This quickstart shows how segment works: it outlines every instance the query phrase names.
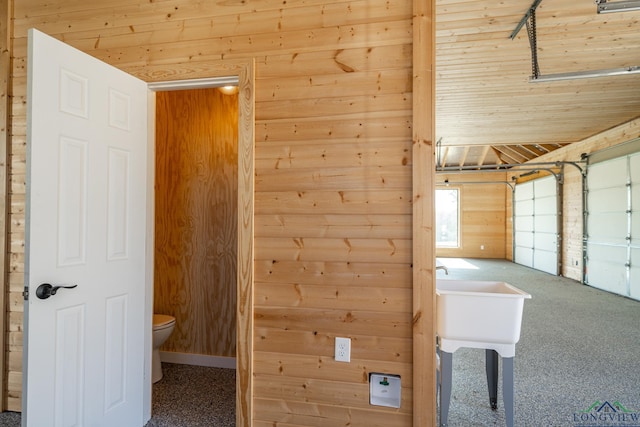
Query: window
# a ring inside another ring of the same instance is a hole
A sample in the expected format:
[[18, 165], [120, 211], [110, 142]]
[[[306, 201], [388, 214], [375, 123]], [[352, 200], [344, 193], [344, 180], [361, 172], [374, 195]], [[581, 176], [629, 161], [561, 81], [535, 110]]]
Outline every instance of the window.
[[436, 247], [448, 247], [450, 248], [459, 247], [459, 189], [448, 189], [436, 189], [435, 192], [436, 197], [435, 202], [436, 218], [435, 222], [436, 230]]

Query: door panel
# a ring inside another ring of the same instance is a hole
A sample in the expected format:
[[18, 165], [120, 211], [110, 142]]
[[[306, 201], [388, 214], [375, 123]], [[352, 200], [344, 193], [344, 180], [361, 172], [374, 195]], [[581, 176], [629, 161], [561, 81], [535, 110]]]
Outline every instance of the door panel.
[[[25, 280], [31, 296], [25, 304], [24, 425], [81, 426], [143, 426], [143, 394], [145, 379], [145, 267], [147, 144], [147, 87], [145, 83], [35, 30], [29, 30], [27, 217]], [[44, 299], [36, 297], [36, 288], [43, 283], [78, 286], [71, 289], [59, 289], [56, 294]]]
[[84, 403], [83, 383], [85, 383], [84, 370], [85, 305], [79, 305], [57, 310], [55, 314], [55, 340], [53, 353], [57, 356], [55, 360], [55, 379], [64, 377], [65, 381], [55, 381], [55, 408], [60, 410], [55, 411], [55, 426], [74, 426], [82, 424]]
[[86, 253], [87, 199], [86, 195], [87, 181], [87, 141], [60, 136], [60, 150], [58, 170], [59, 180], [58, 198], [59, 202], [58, 231], [58, 266], [80, 265], [86, 263]]

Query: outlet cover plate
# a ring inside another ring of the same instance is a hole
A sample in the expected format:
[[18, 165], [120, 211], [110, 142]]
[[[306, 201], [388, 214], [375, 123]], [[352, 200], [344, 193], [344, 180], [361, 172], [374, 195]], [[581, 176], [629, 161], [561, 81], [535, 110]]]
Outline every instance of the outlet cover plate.
[[350, 362], [351, 342], [350, 338], [346, 338], [336, 337], [335, 340], [335, 360], [342, 362]]

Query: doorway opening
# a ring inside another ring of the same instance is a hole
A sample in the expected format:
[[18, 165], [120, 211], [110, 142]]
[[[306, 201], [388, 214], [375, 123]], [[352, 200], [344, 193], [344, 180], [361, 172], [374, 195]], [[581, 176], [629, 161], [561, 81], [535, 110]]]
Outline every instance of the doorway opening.
[[176, 319], [173, 330], [161, 348], [163, 360], [178, 363], [235, 368], [237, 245], [238, 204], [237, 199], [238, 175], [238, 109], [237, 94], [226, 92], [216, 87], [156, 92], [155, 167], [154, 314], [170, 315]]
[[[178, 341], [193, 341], [192, 344], [217, 347], [220, 355], [197, 355], [177, 352], [163, 353], [170, 361], [200, 365], [236, 368], [236, 421], [241, 424], [250, 418], [250, 400], [251, 366], [249, 362], [252, 346], [251, 315], [253, 301], [246, 296], [252, 294], [253, 226], [253, 147], [254, 143], [253, 86], [253, 66], [249, 63], [236, 64], [238, 76], [227, 76], [155, 83], [148, 83], [155, 103], [159, 103], [160, 91], [203, 93], [213, 90], [216, 96], [228, 104], [233, 102], [237, 114], [235, 156], [236, 169], [232, 172], [233, 178], [229, 177], [229, 161], [219, 168], [211, 165], [203, 158], [195, 162], [196, 175], [218, 183], [225, 183], [222, 198], [228, 198], [232, 181], [236, 182], [235, 213], [228, 203], [218, 212], [214, 212], [215, 222], [220, 227], [226, 226], [226, 236], [210, 239], [208, 245], [198, 243], [204, 253], [204, 260], [208, 262], [219, 255], [223, 258], [222, 265], [213, 275], [219, 277], [220, 281], [233, 282], [232, 291], [218, 287], [218, 291], [227, 296], [224, 305], [226, 320], [214, 327], [222, 337], [222, 343], [210, 338], [216, 334], [201, 323], [198, 327], [205, 330], [201, 340], [197, 334], [185, 334], [185, 329], [179, 332]], [[215, 192], [200, 189], [199, 198], [206, 202], [199, 207], [215, 205]], [[221, 94], [217, 88], [237, 84], [237, 94]], [[221, 301], [202, 301], [200, 310], [208, 311]], [[185, 152], [194, 148], [186, 138], [181, 143]], [[190, 195], [183, 200], [184, 204], [194, 205], [195, 196]], [[229, 250], [231, 240], [237, 245], [235, 253]], [[150, 162], [155, 163], [157, 154], [150, 152]], [[228, 157], [229, 152], [222, 149], [219, 158]], [[152, 301], [148, 301], [147, 308], [156, 305], [156, 311], [161, 309]], [[193, 244], [184, 255], [193, 256]], [[169, 300], [181, 297], [185, 293], [169, 296]], [[190, 298], [203, 299], [202, 295], [191, 294]], [[228, 232], [233, 226], [238, 231], [234, 234]], [[193, 218], [186, 221], [187, 225], [192, 223]], [[231, 262], [230, 257], [235, 257], [236, 263]], [[154, 117], [150, 121], [158, 126]], [[169, 172], [168, 181], [174, 175]], [[174, 161], [170, 166], [176, 169]], [[230, 214], [235, 218], [230, 222]], [[197, 241], [202, 242], [200, 234]]]
[[[163, 373], [158, 360], [181, 364], [235, 369], [236, 335], [237, 230], [238, 216], [238, 105], [237, 86], [218, 87], [156, 92], [155, 125], [155, 210], [153, 360], [152, 381], [161, 381]], [[233, 402], [217, 402], [217, 405], [234, 407]], [[219, 395], [234, 396], [232, 391]], [[186, 377], [183, 381], [196, 382]]]

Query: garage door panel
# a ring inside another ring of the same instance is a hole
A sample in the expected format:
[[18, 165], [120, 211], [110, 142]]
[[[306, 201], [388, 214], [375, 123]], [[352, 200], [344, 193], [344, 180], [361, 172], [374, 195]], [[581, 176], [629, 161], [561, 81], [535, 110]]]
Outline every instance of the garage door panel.
[[552, 274], [557, 275], [558, 273], [557, 264], [558, 260], [555, 252], [540, 250], [536, 249], [534, 253], [534, 259], [533, 268]]
[[616, 263], [620, 264], [624, 266], [626, 262], [622, 261], [626, 258], [626, 247], [599, 244], [589, 242], [587, 246], [589, 260], [597, 259], [609, 263]]
[[523, 217], [517, 217], [514, 226], [514, 230], [517, 231], [526, 231], [530, 232], [533, 230], [534, 218], [533, 216], [527, 216]]
[[627, 158], [624, 157], [592, 165], [589, 166], [587, 177], [588, 181], [588, 188], [590, 192], [597, 189], [602, 189], [623, 186], [627, 183]]
[[595, 214], [609, 212], [621, 211], [623, 212], [627, 210], [627, 189], [626, 188], [611, 188], [600, 190], [589, 191], [589, 198], [587, 207], [589, 214]]
[[536, 216], [534, 220], [534, 225], [536, 232], [557, 233], [557, 216], [552, 216], [547, 215], [543, 216]]
[[534, 212], [536, 216], [541, 215], [557, 215], [556, 206], [556, 200], [555, 196], [553, 197], [536, 198], [535, 203]]
[[629, 160], [630, 166], [630, 174], [632, 185], [631, 189], [632, 205], [631, 222], [632, 226], [631, 235], [631, 251], [630, 284], [630, 292], [629, 296], [634, 299], [640, 300], [640, 153], [630, 156]]
[[620, 212], [622, 213], [593, 214], [589, 214], [587, 222], [588, 238], [589, 241], [596, 241], [600, 243], [606, 243], [625, 244], [627, 235], [627, 218], [626, 213]]
[[624, 265], [617, 263], [607, 263], [597, 260], [589, 262], [589, 272], [587, 278], [587, 283], [591, 286], [621, 295], [627, 295], [626, 278], [626, 269]]
[[528, 247], [516, 247], [516, 251], [515, 262], [522, 265], [529, 267], [533, 267], [533, 249]]
[[632, 210], [636, 212], [640, 211], [640, 183], [632, 183], [631, 192], [631, 204]]
[[526, 231], [517, 231], [515, 234], [515, 245], [518, 247], [522, 247], [533, 248], [534, 244], [534, 233]]
[[637, 300], [640, 300], [640, 248], [631, 248], [631, 257], [630, 280], [630, 297]]
[[532, 216], [534, 213], [534, 205], [533, 200], [522, 200], [524, 201], [517, 202], [515, 212], [516, 217], [527, 216]]
[[631, 155], [629, 159], [630, 169], [631, 182], [636, 183], [640, 183], [640, 153], [636, 154]]
[[551, 252], [556, 252], [557, 248], [557, 235], [554, 233], [540, 233], [536, 232], [534, 236], [534, 247], [536, 251], [539, 250]]
[[536, 199], [548, 197], [554, 198], [557, 192], [556, 185], [556, 179], [553, 177], [548, 177], [546, 178], [542, 178], [534, 181], [534, 194]]
[[533, 190], [534, 190], [532, 181], [526, 183], [517, 185], [516, 187], [515, 198], [516, 202], [527, 200], [533, 200]]
[[626, 276], [626, 266], [624, 261], [626, 258], [626, 248], [592, 244], [588, 244], [587, 248], [589, 256], [587, 274], [587, 283], [591, 286], [624, 295], [627, 295]]
[[516, 232], [520, 231], [524, 231], [531, 232], [533, 229], [534, 221], [534, 217], [532, 216], [529, 216], [525, 217], [517, 217], [516, 219], [516, 223], [514, 226], [514, 228]]

